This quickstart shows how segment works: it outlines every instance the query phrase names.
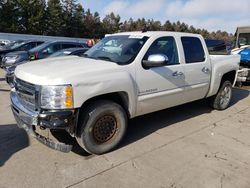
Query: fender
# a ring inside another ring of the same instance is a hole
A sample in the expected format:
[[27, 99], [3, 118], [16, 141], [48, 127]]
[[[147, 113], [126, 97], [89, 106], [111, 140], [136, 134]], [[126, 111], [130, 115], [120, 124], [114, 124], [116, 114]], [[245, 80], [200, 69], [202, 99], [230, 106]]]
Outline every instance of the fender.
[[130, 114], [131, 118], [134, 117], [136, 111], [137, 91], [137, 87], [133, 78], [128, 72], [124, 71], [116, 71], [118, 72], [107, 73], [96, 75], [94, 75], [83, 81], [74, 86], [74, 99], [76, 99], [76, 101], [74, 101], [75, 107], [76, 108], [80, 108], [83, 104], [86, 101], [94, 97], [97, 97], [101, 95], [112, 93], [120, 92], [124, 92], [127, 94], [128, 98], [128, 110]]
[[[239, 68], [240, 56], [238, 55], [231, 55], [223, 56], [225, 55], [220, 56], [216, 56], [210, 55], [211, 59], [212, 70], [213, 70], [211, 77], [210, 86], [207, 96], [208, 97], [215, 95], [218, 91], [220, 86], [223, 75], [232, 71], [235, 71], [235, 74]], [[219, 63], [215, 60], [219, 60], [220, 59]], [[230, 63], [232, 62], [238, 62], [236, 63]]]

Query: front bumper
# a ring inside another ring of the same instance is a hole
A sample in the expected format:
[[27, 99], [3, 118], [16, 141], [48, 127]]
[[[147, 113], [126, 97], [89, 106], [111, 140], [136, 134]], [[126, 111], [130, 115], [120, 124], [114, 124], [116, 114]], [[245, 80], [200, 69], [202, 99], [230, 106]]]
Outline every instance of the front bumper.
[[66, 130], [69, 132], [73, 131], [75, 119], [74, 112], [72, 111], [58, 111], [54, 112], [46, 111], [41, 112], [29, 110], [22, 105], [15, 91], [11, 91], [11, 96], [12, 110], [16, 121], [19, 128], [22, 128], [26, 130], [29, 134], [35, 138], [40, 142], [53, 149], [58, 150], [63, 152], [67, 152], [71, 151], [72, 147], [72, 145], [68, 145], [64, 143], [59, 142], [55, 142], [50, 139], [38, 134], [36, 131], [36, 128], [41, 128], [46, 129], [46, 128], [55, 130], [56, 129], [61, 129]]

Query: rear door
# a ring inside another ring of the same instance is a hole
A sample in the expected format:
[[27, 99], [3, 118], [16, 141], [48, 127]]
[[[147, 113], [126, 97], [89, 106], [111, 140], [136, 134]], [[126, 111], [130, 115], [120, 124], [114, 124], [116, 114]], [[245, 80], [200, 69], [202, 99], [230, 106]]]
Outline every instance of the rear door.
[[188, 36], [184, 36], [182, 37], [181, 38], [181, 42], [183, 46], [183, 48], [185, 59], [184, 71], [185, 73], [185, 80], [186, 84], [185, 91], [185, 98], [186, 102], [187, 102], [203, 98], [205, 97], [208, 91], [210, 82], [211, 71], [209, 55], [206, 53], [208, 52], [203, 49], [203, 45], [204, 47], [206, 43], [202, 44], [201, 38]]

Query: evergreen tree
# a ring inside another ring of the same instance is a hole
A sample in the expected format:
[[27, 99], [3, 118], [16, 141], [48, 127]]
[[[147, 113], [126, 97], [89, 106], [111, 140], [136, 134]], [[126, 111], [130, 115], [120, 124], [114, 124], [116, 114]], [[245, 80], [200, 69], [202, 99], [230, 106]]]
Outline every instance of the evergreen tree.
[[1, 0], [0, 3], [0, 31], [5, 32], [16, 33], [20, 32], [18, 24], [18, 17], [19, 17], [18, 13], [19, 7], [18, 9], [17, 2], [14, 0], [9, 0], [5, 1]]
[[225, 40], [227, 42], [234, 40], [234, 36], [224, 31], [209, 32], [205, 29], [196, 28], [185, 23], [181, 23], [180, 21], [174, 22], [170, 22], [168, 19], [162, 26], [161, 22], [153, 19], [146, 20], [142, 18], [135, 20], [131, 18], [121, 23], [121, 19], [120, 16], [113, 13], [107, 14], [101, 22], [98, 12], [92, 13], [89, 9], [86, 12], [80, 3], [79, 5], [79, 0], [0, 0], [0, 32], [2, 32], [36, 34], [41, 34], [59, 36], [79, 37], [86, 38], [101, 38], [108, 33], [115, 33], [121, 31], [141, 31], [145, 28], [150, 31], [162, 30], [167, 31], [174, 31], [196, 33], [200, 34], [205, 38]]
[[74, 13], [73, 14], [73, 18], [71, 24], [72, 36], [77, 37], [83, 37], [83, 34], [86, 28], [85, 27], [83, 20], [84, 14], [84, 10], [81, 4], [78, 4], [76, 7], [76, 9]]
[[48, 0], [47, 15], [47, 34], [50, 35], [56, 35], [60, 36], [63, 35], [63, 28], [65, 28], [65, 24], [62, 18], [63, 18], [63, 11], [62, 6], [60, 2], [60, 0]]
[[167, 20], [162, 27], [162, 30], [167, 31], [174, 31], [174, 28], [172, 24], [169, 20]]
[[84, 17], [84, 19], [83, 19], [85, 27], [85, 32], [84, 30], [83, 36], [87, 38], [102, 38], [105, 34], [104, 30], [103, 29], [99, 14], [96, 12], [93, 14], [91, 13], [89, 9], [85, 12]]
[[120, 17], [119, 15], [115, 15], [112, 11], [110, 14], [106, 15], [104, 19], [102, 20], [103, 28], [105, 33], [114, 33], [119, 31], [120, 29], [120, 25], [121, 25], [120, 21]]
[[65, 36], [74, 36], [74, 30], [73, 32], [75, 25], [74, 26], [75, 19], [74, 21], [74, 16], [76, 12], [77, 4], [77, 0], [62, 0], [63, 13], [64, 29], [63, 27], [64, 35]]
[[19, 9], [19, 18], [18, 22], [21, 29], [21, 32], [25, 33], [36, 34], [43, 34], [45, 29], [45, 12], [46, 4], [45, 0], [17, 0], [18, 5]]

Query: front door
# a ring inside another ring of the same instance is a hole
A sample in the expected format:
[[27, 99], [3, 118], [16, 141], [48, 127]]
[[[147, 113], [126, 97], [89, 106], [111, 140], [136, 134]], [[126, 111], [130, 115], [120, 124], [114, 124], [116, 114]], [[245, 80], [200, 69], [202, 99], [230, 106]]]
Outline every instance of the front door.
[[150, 47], [147, 52], [143, 59], [146, 60], [148, 59], [149, 55], [158, 54], [162, 54], [168, 57], [169, 62], [164, 66], [158, 67], [154, 67], [147, 69], [142, 66], [142, 64], [138, 64], [136, 75], [136, 80], [139, 91], [138, 96], [137, 115], [139, 115], [163, 109], [183, 103], [184, 92], [185, 84], [184, 69], [183, 64], [180, 64], [179, 59], [178, 52], [176, 44], [174, 37], [162, 37], [155, 40]]

